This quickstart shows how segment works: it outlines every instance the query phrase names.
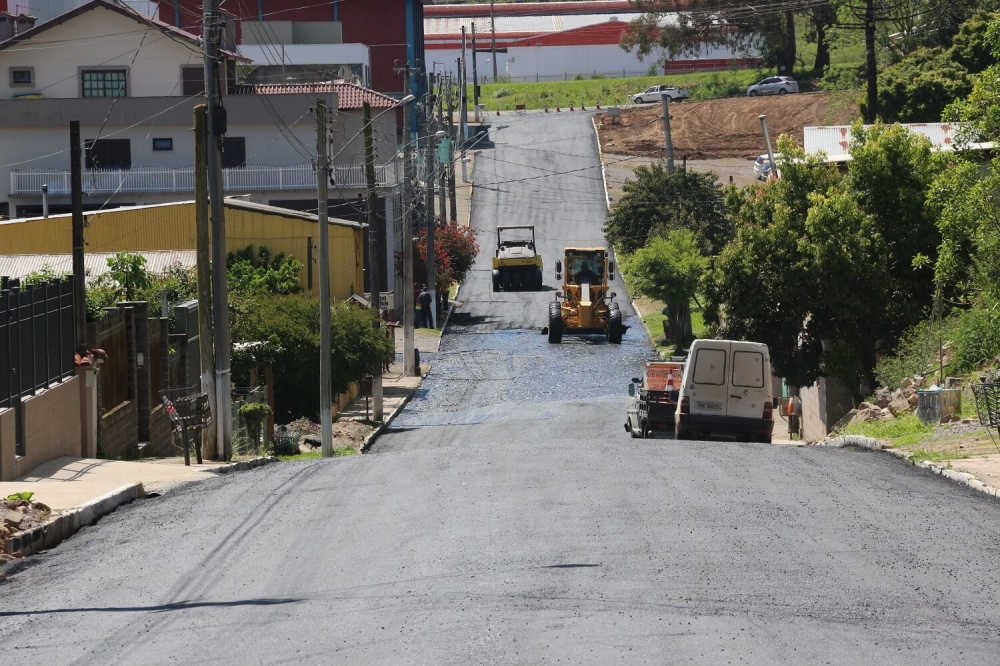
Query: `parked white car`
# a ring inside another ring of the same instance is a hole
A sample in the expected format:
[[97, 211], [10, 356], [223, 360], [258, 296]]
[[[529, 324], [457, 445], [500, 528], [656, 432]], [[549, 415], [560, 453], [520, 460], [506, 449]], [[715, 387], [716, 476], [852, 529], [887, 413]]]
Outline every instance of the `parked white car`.
[[663, 85], [655, 85], [643, 92], [635, 95], [632, 98], [633, 103], [638, 104], [660, 102], [661, 96], [665, 93], [670, 96], [672, 102], [677, 102], [689, 97], [688, 90], [671, 86]]
[[759, 180], [766, 180], [770, 177], [772, 166], [768, 154], [761, 154], [755, 160], [753, 169], [755, 177]]
[[769, 95], [772, 94], [781, 95], [799, 92], [798, 83], [790, 77], [784, 76], [779, 76], [775, 77], [768, 77], [755, 84], [747, 87], [747, 96]]

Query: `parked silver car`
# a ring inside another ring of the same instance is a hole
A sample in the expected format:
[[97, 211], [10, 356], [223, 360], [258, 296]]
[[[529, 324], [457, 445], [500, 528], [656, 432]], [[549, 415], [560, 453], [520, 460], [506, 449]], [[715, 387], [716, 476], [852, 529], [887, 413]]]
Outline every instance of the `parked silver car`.
[[747, 96], [767, 95], [771, 94], [782, 95], [789, 93], [799, 93], [798, 83], [790, 77], [784, 76], [778, 76], [774, 77], [769, 77], [747, 88]]
[[678, 102], [689, 97], [688, 90], [671, 86], [663, 85], [655, 85], [643, 92], [635, 95], [632, 98], [633, 103], [637, 104], [661, 102], [661, 97], [664, 93], [670, 96], [672, 102]]

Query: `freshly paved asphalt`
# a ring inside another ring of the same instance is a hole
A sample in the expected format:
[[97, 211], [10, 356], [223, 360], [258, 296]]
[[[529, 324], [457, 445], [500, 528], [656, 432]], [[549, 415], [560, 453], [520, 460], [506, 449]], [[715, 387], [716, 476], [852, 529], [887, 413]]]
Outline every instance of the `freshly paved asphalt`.
[[[466, 315], [446, 336], [423, 388], [370, 456], [281, 464], [219, 478], [121, 509], [48, 553], [0, 570], [0, 643], [15, 664], [305, 663], [388, 664], [696, 663], [701, 664], [996, 664], [1000, 658], [997, 557], [1000, 503], [876, 453], [735, 443], [629, 439], [623, 428], [625, 383], [649, 351], [640, 327], [630, 329], [620, 348], [590, 337], [550, 347], [537, 330], [550, 293], [493, 296], [484, 272], [478, 270], [460, 295]], [[486, 187], [476, 188], [476, 226], [533, 221], [544, 230], [547, 274], [559, 245], [599, 241], [603, 200], [590, 126], [584, 116], [518, 118], [496, 138], [497, 186], [505, 191], [493, 220]], [[533, 163], [554, 172], [589, 170], [537, 179], [533, 196], [508, 181], [539, 174]], [[477, 162], [477, 181], [484, 182], [492, 156], [486, 149]]]

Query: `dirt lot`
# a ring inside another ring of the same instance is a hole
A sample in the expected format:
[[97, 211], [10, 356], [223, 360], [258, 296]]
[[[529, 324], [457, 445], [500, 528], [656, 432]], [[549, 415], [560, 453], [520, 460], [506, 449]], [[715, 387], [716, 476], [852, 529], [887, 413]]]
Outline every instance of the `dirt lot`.
[[[766, 151], [759, 119], [760, 114], [766, 114], [771, 137], [775, 140], [781, 133], [788, 133], [801, 144], [804, 126], [849, 124], [858, 114], [853, 98], [825, 93], [809, 93], [768, 97], [747, 97], [700, 101], [688, 101], [671, 105], [671, 129], [675, 160], [706, 160], [729, 158], [753, 158]], [[603, 151], [614, 154], [653, 157], [663, 157], [663, 129], [660, 121], [661, 109], [659, 104], [622, 109], [619, 124], [610, 124], [604, 114], [597, 115], [594, 120], [599, 123]]]

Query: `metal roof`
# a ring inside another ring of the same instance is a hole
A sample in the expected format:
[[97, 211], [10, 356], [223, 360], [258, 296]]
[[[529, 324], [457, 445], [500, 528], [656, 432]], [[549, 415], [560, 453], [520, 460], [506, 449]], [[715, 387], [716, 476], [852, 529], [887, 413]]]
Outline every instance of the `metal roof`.
[[[72, 274], [72, 254], [56, 254], [54, 255], [0, 255], [0, 275], [8, 277], [19, 278], [47, 269], [60, 274]], [[164, 274], [176, 265], [186, 269], [196, 267], [196, 250], [168, 250], [166, 251], [141, 251], [128, 253], [143, 256], [146, 260], [146, 271], [156, 274]], [[88, 281], [92, 281], [109, 271], [108, 260], [117, 253], [85, 253], [85, 268]]]
[[[804, 127], [803, 148], [807, 154], [823, 152], [830, 158], [848, 154], [852, 140], [851, 126], [842, 126], [828, 126]], [[902, 127], [928, 138], [935, 149], [942, 150], [953, 150], [957, 140], [957, 134], [961, 128], [961, 124], [935, 123], [900, 123]]]
[[[615, 20], [626, 22], [632, 17], [622, 17], [615, 14], [585, 14], [581, 15], [515, 16], [497, 16], [495, 20], [495, 29], [498, 36], [509, 34], [543, 34], [561, 32], [605, 23]], [[425, 18], [424, 23], [425, 38], [432, 38], [436, 36], [451, 36], [460, 34], [462, 26], [466, 27], [470, 41], [473, 23], [480, 39], [488, 39], [491, 32], [491, 25], [489, 17], [452, 17], [450, 18]]]

